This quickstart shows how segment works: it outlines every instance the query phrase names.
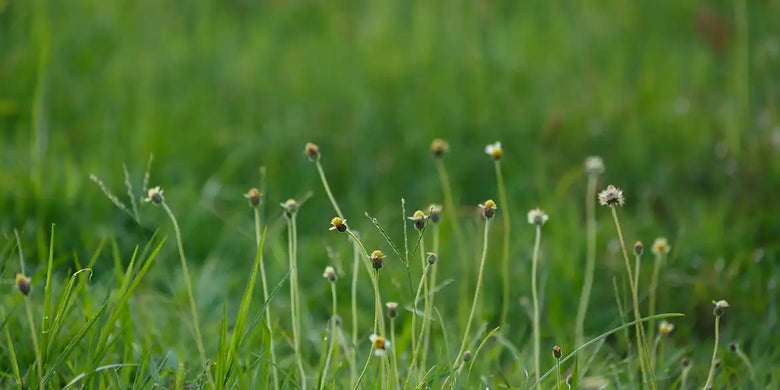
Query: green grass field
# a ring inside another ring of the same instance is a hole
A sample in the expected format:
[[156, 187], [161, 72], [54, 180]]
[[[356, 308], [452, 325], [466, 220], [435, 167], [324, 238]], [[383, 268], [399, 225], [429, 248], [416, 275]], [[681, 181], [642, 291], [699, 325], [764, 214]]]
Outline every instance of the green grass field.
[[[0, 0], [0, 271], [4, 292], [0, 297], [0, 389], [297, 388], [533, 388], [538, 376], [552, 370], [538, 388], [566, 389], [565, 381], [557, 382], [553, 346], [562, 348], [561, 377], [573, 372], [573, 389], [703, 389], [709, 376], [715, 340], [714, 300], [729, 302], [721, 317], [711, 385], [716, 389], [780, 388], [780, 335], [777, 282], [780, 270], [780, 4], [777, 0], [691, 1], [324, 1], [210, 1]], [[365, 253], [346, 232], [329, 231], [335, 211], [313, 162], [302, 153], [307, 142], [319, 144], [321, 166], [351, 232], [358, 232]], [[636, 294], [640, 315], [678, 313], [671, 334], [659, 336], [660, 319], [643, 322], [647, 349], [639, 348], [632, 292], [626, 261], [633, 276], [640, 270]], [[624, 191], [626, 204], [616, 209], [628, 254], [624, 259], [610, 207], [597, 205], [597, 191], [612, 183]], [[440, 222], [427, 221], [421, 239], [409, 216], [433, 203], [444, 205]], [[589, 258], [596, 267], [580, 336], [581, 299]], [[506, 193], [499, 191], [494, 162], [484, 146], [502, 142], [501, 170]], [[527, 222], [526, 212], [538, 207], [548, 214], [535, 252], [536, 226]], [[607, 170], [602, 175], [586, 174], [584, 159], [601, 155]], [[650, 249], [657, 237], [667, 237], [671, 250], [659, 263]], [[373, 356], [372, 332], [392, 341], [384, 357]], [[490, 199], [499, 203], [486, 235], [481, 205]], [[164, 189], [164, 206], [144, 201], [147, 185]], [[383, 268], [374, 272], [366, 255], [377, 249], [385, 253]], [[429, 148], [436, 137], [448, 141], [449, 150], [437, 159]], [[384, 304], [391, 300], [399, 304], [392, 333]], [[243, 195], [254, 186], [263, 192], [256, 210]], [[645, 245], [638, 268], [631, 250], [638, 239]], [[280, 204], [291, 198], [299, 204], [289, 219]], [[125, 211], [108, 199], [91, 175], [119, 199]], [[333, 285], [322, 276], [327, 265], [339, 275]], [[428, 251], [437, 251], [438, 260], [423, 272]], [[374, 275], [382, 301], [377, 319]], [[261, 274], [257, 242], [264, 231]], [[482, 261], [485, 265], [478, 297], [474, 299]], [[176, 217], [181, 244], [165, 207]], [[534, 315], [534, 262], [538, 313]], [[579, 344], [595, 340], [572, 357]]]

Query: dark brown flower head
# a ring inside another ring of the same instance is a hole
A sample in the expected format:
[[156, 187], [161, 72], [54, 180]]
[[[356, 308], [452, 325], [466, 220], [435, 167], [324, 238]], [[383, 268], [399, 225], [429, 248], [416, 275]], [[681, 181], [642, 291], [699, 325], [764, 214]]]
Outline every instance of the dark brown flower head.
[[642, 256], [643, 252], [643, 245], [641, 241], [637, 241], [634, 246], [634, 252], [635, 256], [640, 257]]
[[427, 218], [427, 216], [420, 210], [416, 210], [418, 211], [415, 211], [412, 217], [408, 217], [409, 220], [413, 221], [416, 229], [418, 230], [422, 230], [425, 226]]
[[284, 210], [285, 216], [289, 218], [290, 217], [297, 212], [297, 206], [298, 208], [297, 202], [293, 199], [289, 199], [283, 203], [279, 204]]
[[377, 270], [381, 269], [383, 266], [384, 253], [379, 250], [374, 250], [371, 254], [370, 258], [372, 265], [373, 268]]
[[161, 205], [164, 200], [163, 190], [158, 186], [147, 189], [147, 197], [143, 199], [145, 203], [146, 202], [150, 202], [155, 205]]
[[24, 296], [28, 295], [31, 290], [31, 282], [30, 278], [21, 273], [17, 273], [15, 280], [18, 289]]
[[445, 141], [441, 139], [437, 138], [432, 141], [431, 146], [431, 151], [435, 157], [441, 157], [444, 153], [448, 151], [449, 147], [448, 143]]
[[478, 206], [482, 209], [483, 217], [487, 219], [493, 218], [494, 214], [495, 216], [495, 211], [497, 207], [496, 203], [491, 199], [488, 200], [483, 203], [485, 204], [481, 204]]
[[606, 189], [602, 191], [598, 194], [598, 198], [601, 205], [609, 206], [611, 207], [618, 206], [622, 206], [625, 202], [623, 194], [623, 191], [619, 189], [612, 185], [608, 185]]
[[331, 226], [328, 230], [336, 230], [339, 232], [344, 232], [347, 230], [346, 219], [342, 219], [341, 217], [333, 217], [331, 221]]
[[690, 359], [687, 357], [683, 357], [681, 360], [680, 364], [684, 369], [689, 367], [691, 363]]
[[436, 223], [440, 222], [442, 206], [437, 204], [433, 204], [429, 206], [429, 213], [428, 218], [429, 218], [431, 222]]
[[434, 265], [433, 264], [437, 262], [438, 256], [437, 254], [433, 252], [429, 252], [428, 255], [427, 260], [428, 264]]
[[396, 318], [398, 313], [398, 303], [394, 302], [387, 302], [386, 304], [388, 317], [391, 318]]
[[552, 350], [553, 357], [557, 360], [561, 359], [562, 357], [562, 350], [559, 345], [555, 345]]
[[469, 350], [468, 350], [463, 353], [463, 355], [462, 360], [465, 362], [469, 362], [473, 357], [472, 352]]
[[248, 199], [250, 206], [255, 207], [259, 206], [261, 195], [260, 191], [256, 188], [251, 188], [244, 196]]
[[320, 154], [318, 146], [315, 144], [310, 142], [305, 145], [304, 154], [313, 162], [318, 161], [320, 158]]
[[723, 313], [724, 309], [729, 307], [729, 305], [727, 301], [723, 300], [718, 300], [720, 301], [714, 301], [712, 302], [714, 306], [713, 313], [716, 317], [721, 316]]
[[337, 275], [335, 269], [331, 266], [327, 266], [322, 276], [326, 279], [331, 282], [335, 282], [337, 279]]
[[573, 373], [570, 372], [566, 377], [565, 382], [570, 389], [573, 383]]
[[734, 353], [738, 352], [739, 348], [738, 343], [735, 341], [731, 341], [729, 344], [729, 350]]

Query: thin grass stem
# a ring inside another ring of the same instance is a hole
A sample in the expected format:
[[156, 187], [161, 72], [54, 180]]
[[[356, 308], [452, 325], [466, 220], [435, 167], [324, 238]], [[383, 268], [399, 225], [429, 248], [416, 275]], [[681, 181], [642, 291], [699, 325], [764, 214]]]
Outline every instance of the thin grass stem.
[[708, 390], [712, 388], [712, 383], [714, 379], [715, 369], [716, 362], [719, 342], [719, 331], [720, 315], [715, 315], [715, 338], [713, 352], [710, 366], [706, 382], [703, 389]]
[[503, 228], [502, 257], [501, 263], [502, 275], [502, 307], [500, 321], [500, 325], [503, 329], [506, 326], [510, 300], [510, 278], [509, 261], [511, 236], [510, 231], [511, 225], [508, 203], [501, 165], [501, 160], [494, 160], [495, 171], [498, 190], [499, 200], [503, 206], [502, 214]]
[[540, 368], [540, 314], [538, 298], [537, 283], [537, 273], [541, 234], [541, 224], [537, 224], [532, 259], [532, 289], [533, 311], [533, 332], [534, 370], [534, 377], [538, 378], [541, 373]]
[[335, 282], [330, 282], [332, 299], [332, 316], [330, 322], [328, 337], [328, 349], [324, 366], [319, 387], [320, 390], [324, 388], [327, 378], [329, 368], [333, 352], [334, 346], [336, 343], [336, 329], [337, 307], [337, 295]]
[[352, 348], [350, 362], [350, 383], [353, 387], [357, 380], [357, 371], [356, 362], [357, 356], [358, 334], [357, 300], [357, 286], [359, 267], [360, 256], [359, 247], [353, 243], [353, 265], [352, 270], [351, 293], [352, 326]]
[[[597, 184], [597, 175], [590, 174], [588, 178], [585, 200], [586, 212], [586, 261], [583, 285], [576, 316], [575, 327], [575, 345], [578, 346], [582, 345], [584, 341], [584, 324], [588, 308], [593, 283], [595, 267], [596, 253], [596, 225], [595, 212]], [[582, 370], [584, 359], [584, 355], [579, 355], [577, 365]], [[584, 370], [578, 372], [578, 375], [582, 377], [586, 374]]]
[[[274, 334], [272, 326], [271, 310], [270, 305], [266, 307], [265, 314], [266, 325], [269, 331], [269, 347], [271, 360], [269, 368], [274, 385], [274, 389], [279, 389], [276, 355], [275, 352], [275, 347]], [[263, 254], [260, 252], [260, 267], [262, 287], [264, 301], [268, 301], [269, 294]], [[261, 244], [261, 224], [260, 211], [259, 207], [253, 207], [254, 211], [255, 233], [256, 244], [259, 248]]]
[[287, 218], [288, 232], [288, 252], [290, 268], [290, 289], [291, 311], [291, 317], [293, 332], [293, 344], [296, 363], [300, 374], [301, 388], [306, 389], [306, 379], [301, 348], [300, 311], [299, 303], [298, 286], [297, 251], [295, 213], [289, 215], [285, 214]]
[[36, 359], [38, 382], [39, 380], [39, 389], [44, 389], [43, 374], [43, 365], [42, 361], [41, 352], [39, 345], [32, 309], [29, 297], [25, 297], [24, 301], [27, 318], [30, 329], [30, 333], [33, 344]]
[[[648, 306], [648, 315], [654, 315], [656, 311], [658, 282], [662, 266], [665, 259], [665, 254], [661, 252], [656, 254], [651, 278]], [[653, 340], [656, 328], [654, 321], [648, 323], [648, 339]], [[656, 360], [655, 353], [651, 355], [653, 362]]]
[[[392, 370], [393, 384], [392, 388], [400, 388], [400, 378], [398, 372], [397, 353], [396, 355], [395, 349], [391, 348], [392, 360]], [[396, 345], [395, 340], [395, 318], [390, 317], [390, 336], [391, 346]]]

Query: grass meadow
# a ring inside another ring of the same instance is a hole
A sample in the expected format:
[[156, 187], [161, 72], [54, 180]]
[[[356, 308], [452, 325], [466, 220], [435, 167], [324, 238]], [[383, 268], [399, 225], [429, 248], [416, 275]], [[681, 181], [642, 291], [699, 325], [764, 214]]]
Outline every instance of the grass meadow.
[[0, 0], [0, 389], [472, 389], [780, 389], [780, 335], [777, 282], [780, 272], [780, 7], [777, 0], [689, 1], [368, 1]]

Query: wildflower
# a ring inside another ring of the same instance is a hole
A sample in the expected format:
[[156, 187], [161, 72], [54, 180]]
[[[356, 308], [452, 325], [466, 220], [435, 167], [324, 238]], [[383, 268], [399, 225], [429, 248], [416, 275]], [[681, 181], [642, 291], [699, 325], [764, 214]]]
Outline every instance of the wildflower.
[[559, 345], [555, 345], [552, 350], [553, 357], [557, 360], [561, 359], [562, 357], [562, 350]]
[[501, 142], [498, 142], [498, 141], [493, 144], [488, 144], [485, 148], [485, 153], [489, 155], [495, 160], [500, 160], [502, 156], [503, 151], [502, 150]]
[[666, 321], [661, 321], [659, 324], [659, 333], [662, 335], [667, 335], [671, 334], [674, 329], [674, 325], [673, 324]]
[[389, 318], [396, 318], [397, 316], [398, 303], [396, 302], [387, 302], [386, 304], [387, 310], [387, 314]]
[[643, 244], [641, 241], [637, 241], [634, 246], [634, 252], [635, 256], [640, 257], [642, 256], [643, 252]]
[[285, 216], [290, 217], [297, 212], [297, 202], [293, 199], [289, 199], [283, 203], [280, 203], [280, 207], [284, 208]]
[[606, 189], [602, 191], [598, 194], [598, 198], [601, 205], [613, 207], [617, 205], [622, 206], [624, 203], [623, 191], [619, 189], [612, 185], [608, 185]]
[[734, 353], [738, 352], [739, 348], [738, 343], [735, 341], [731, 341], [729, 344], [729, 350]]
[[487, 219], [493, 218], [495, 211], [497, 207], [496, 203], [491, 199], [490, 199], [484, 202], [484, 204], [480, 204], [479, 207], [482, 208], [483, 213], [483, 217]]
[[415, 211], [412, 217], [408, 217], [408, 219], [413, 221], [416, 229], [418, 230], [422, 230], [425, 226], [426, 221], [427, 217], [421, 210], [416, 210], [418, 211]]
[[440, 222], [441, 212], [442, 206], [437, 204], [432, 204], [428, 207], [429, 213], [428, 219], [429, 218], [431, 222], [436, 223]]
[[584, 165], [585, 167], [585, 172], [589, 175], [599, 175], [603, 173], [605, 169], [602, 159], [598, 156], [590, 156], [585, 159]]
[[431, 146], [431, 151], [435, 157], [441, 157], [444, 153], [448, 151], [449, 147], [448, 143], [446, 141], [437, 138], [432, 141]]
[[342, 219], [341, 217], [335, 217], [331, 219], [331, 224], [332, 226], [328, 229], [331, 230], [336, 230], [339, 232], [344, 232], [347, 230], [346, 219]]
[[383, 266], [384, 253], [379, 250], [374, 250], [371, 254], [370, 258], [372, 263], [372, 267], [377, 270], [381, 269]]
[[147, 193], [147, 197], [142, 200], [145, 202], [151, 202], [155, 205], [160, 205], [164, 199], [163, 194], [163, 190], [158, 186], [148, 189]]
[[428, 255], [427, 260], [428, 264], [429, 264], [433, 265], [437, 260], [438, 259], [438, 255], [437, 254], [433, 252], [429, 252]]
[[384, 356], [391, 343], [383, 337], [375, 334], [372, 334], [369, 338], [372, 344], [372, 348], [375, 356], [380, 356], [378, 357]]
[[21, 294], [27, 296], [31, 289], [31, 282], [30, 278], [21, 273], [17, 273], [15, 278], [17, 287]]
[[305, 145], [304, 154], [313, 162], [318, 161], [320, 158], [320, 154], [318, 146], [313, 143], [309, 142]]
[[325, 278], [329, 281], [334, 283], [337, 279], [337, 275], [334, 268], [331, 266], [327, 266], [324, 271], [323, 276]]
[[249, 200], [250, 206], [255, 207], [259, 206], [261, 194], [259, 190], [256, 188], [252, 188], [243, 196]]
[[573, 373], [570, 372], [567, 376], [565, 380], [565, 382], [569, 388], [571, 388], [573, 381]]
[[463, 353], [463, 358], [461, 359], [465, 362], [469, 362], [472, 358], [473, 356], [471, 351], [469, 350], [468, 350]]
[[527, 214], [528, 223], [535, 225], [542, 225], [549, 219], [546, 213], [540, 209], [536, 208], [529, 211]]
[[652, 249], [653, 254], [657, 255], [670, 253], [670, 246], [667, 239], [664, 237], [660, 237], [656, 238], [653, 244]]
[[713, 314], [717, 317], [721, 315], [722, 315], [724, 309], [729, 307], [729, 305], [727, 301], [723, 300], [718, 300], [720, 301], [715, 301], [711, 302], [714, 304]]

